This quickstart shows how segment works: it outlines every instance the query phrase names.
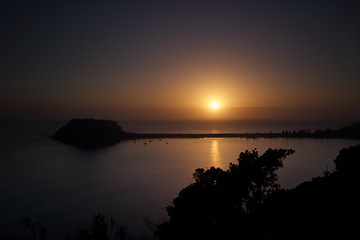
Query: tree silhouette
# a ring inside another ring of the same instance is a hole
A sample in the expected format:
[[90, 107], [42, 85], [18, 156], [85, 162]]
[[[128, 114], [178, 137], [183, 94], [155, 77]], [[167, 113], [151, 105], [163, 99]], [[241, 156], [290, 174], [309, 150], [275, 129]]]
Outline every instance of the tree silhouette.
[[289, 155], [294, 153], [294, 150], [288, 149], [269, 149], [260, 157], [255, 149], [252, 151], [247, 151], [240, 153], [237, 164], [231, 164], [227, 171], [217, 168], [212, 167], [206, 171], [203, 169], [196, 169], [193, 175], [195, 182], [187, 187], [180, 191], [179, 196], [173, 200], [173, 205], [166, 207], [170, 220], [159, 225], [154, 234], [161, 239], [229, 239], [241, 237], [249, 234], [248, 227], [251, 214], [275, 192], [280, 187], [277, 183], [277, 175], [275, 171], [284, 164], [281, 162]]
[[[127, 239], [127, 235], [126, 230], [123, 226], [116, 224], [115, 219], [111, 217], [107, 219], [104, 214], [97, 214], [93, 216], [93, 217], [89, 226], [88, 227], [80, 226], [78, 230], [77, 236], [74, 238], [77, 240], [123, 240]], [[70, 239], [72, 238], [67, 238]]]
[[[262, 227], [266, 228], [275, 239], [349, 239], [358, 234], [357, 230], [360, 226], [358, 219], [360, 212], [359, 204], [360, 198], [357, 190], [360, 184], [358, 175], [360, 164], [360, 145], [341, 150], [339, 154], [334, 161], [336, 166], [336, 170], [332, 172], [326, 172], [323, 176], [314, 178], [310, 181], [302, 183], [294, 189], [278, 191], [268, 200], [256, 214], [256, 219], [258, 222], [262, 221]], [[282, 226], [281, 230], [277, 226]]]

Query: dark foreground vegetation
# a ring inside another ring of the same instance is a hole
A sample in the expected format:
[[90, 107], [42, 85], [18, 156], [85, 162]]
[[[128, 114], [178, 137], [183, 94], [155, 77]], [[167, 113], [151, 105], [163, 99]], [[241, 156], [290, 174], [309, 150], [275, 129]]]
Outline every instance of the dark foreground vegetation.
[[[358, 230], [360, 226], [359, 217], [359, 193], [360, 145], [341, 150], [335, 161], [336, 168], [332, 173], [325, 171], [324, 175], [303, 183], [291, 190], [282, 189], [277, 182], [277, 169], [283, 167], [283, 160], [295, 151], [290, 149], [269, 149], [260, 157], [257, 150], [241, 152], [236, 164], [230, 164], [228, 171], [212, 167], [206, 170], [202, 169], [196, 169], [193, 175], [195, 182], [181, 190], [179, 194], [167, 208], [169, 219], [160, 223], [153, 223], [154, 238], [161, 240], [195, 239], [200, 240], [265, 239], [351, 239], [358, 235]], [[114, 219], [108, 219], [102, 214], [95, 215], [88, 227], [80, 227], [75, 235], [66, 239], [81, 240], [120, 240], [129, 239], [124, 228], [116, 224]], [[32, 237], [15, 239], [46, 239], [46, 228], [27, 219], [25, 223], [31, 231]]]
[[261, 157], [256, 150], [241, 153], [237, 164], [231, 164], [227, 171], [211, 168], [207, 170], [197, 169], [194, 175], [195, 182], [182, 190], [179, 195], [167, 209], [169, 220], [157, 226], [155, 234], [160, 240], [175, 239], [284, 239], [347, 239], [358, 235], [357, 231], [360, 226], [359, 218], [359, 180], [358, 173], [360, 165], [360, 145], [341, 150], [339, 156], [335, 159], [336, 169], [333, 173], [324, 172], [324, 176], [315, 178], [311, 181], [303, 183], [291, 190], [283, 190], [276, 182], [277, 178], [276, 169], [282, 166], [282, 160], [294, 151], [269, 149]]
[[136, 139], [170, 138], [253, 138], [345, 138], [360, 139], [360, 122], [351, 125], [337, 130], [328, 129], [322, 130], [317, 130], [313, 132], [309, 130], [290, 131], [285, 130], [280, 133], [234, 133], [204, 134], [184, 134], [162, 133], [152, 133], [146, 134], [125, 132], [115, 121], [105, 120], [97, 120], [90, 118], [92, 119], [73, 119], [66, 125], [60, 128], [52, 138], [67, 144], [73, 145], [77, 147], [90, 149], [95, 148], [99, 148], [115, 144], [123, 140]]

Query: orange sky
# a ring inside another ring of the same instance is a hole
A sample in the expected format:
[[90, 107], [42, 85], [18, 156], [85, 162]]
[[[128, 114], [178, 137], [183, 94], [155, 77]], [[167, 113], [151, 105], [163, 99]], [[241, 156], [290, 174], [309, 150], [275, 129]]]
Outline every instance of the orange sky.
[[[274, 5], [266, 1], [255, 4], [232, 1], [209, 1], [201, 2], [172, 1], [157, 1], [149, 2], [141, 0], [127, 3], [63, 3], [36, 5], [10, 5], [5, 8], [5, 40], [1, 45], [3, 69], [0, 73], [0, 119], [66, 119], [74, 117], [88, 117], [118, 119], [216, 119], [329, 118], [360, 119], [360, 76], [359, 71], [360, 39], [359, 16], [355, 6], [329, 3], [285, 3]], [[212, 101], [218, 101], [220, 108], [214, 111], [209, 107]]]

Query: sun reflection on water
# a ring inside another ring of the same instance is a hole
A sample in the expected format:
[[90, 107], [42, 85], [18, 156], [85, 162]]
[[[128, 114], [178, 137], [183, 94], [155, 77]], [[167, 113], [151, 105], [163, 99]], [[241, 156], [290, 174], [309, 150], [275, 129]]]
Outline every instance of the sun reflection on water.
[[218, 141], [217, 139], [213, 139], [211, 142], [210, 155], [211, 162], [211, 166], [218, 167], [222, 167], [222, 163], [219, 150]]

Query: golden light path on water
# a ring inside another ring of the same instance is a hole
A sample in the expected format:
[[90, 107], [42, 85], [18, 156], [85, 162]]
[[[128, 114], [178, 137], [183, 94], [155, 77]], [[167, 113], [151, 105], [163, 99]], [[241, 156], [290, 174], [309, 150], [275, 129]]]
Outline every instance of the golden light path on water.
[[222, 160], [220, 154], [218, 143], [218, 141], [217, 139], [213, 139], [211, 142], [211, 144], [210, 157], [212, 166], [218, 167], [222, 167]]

